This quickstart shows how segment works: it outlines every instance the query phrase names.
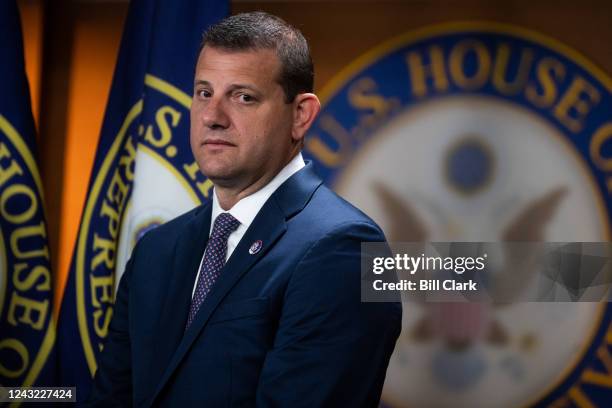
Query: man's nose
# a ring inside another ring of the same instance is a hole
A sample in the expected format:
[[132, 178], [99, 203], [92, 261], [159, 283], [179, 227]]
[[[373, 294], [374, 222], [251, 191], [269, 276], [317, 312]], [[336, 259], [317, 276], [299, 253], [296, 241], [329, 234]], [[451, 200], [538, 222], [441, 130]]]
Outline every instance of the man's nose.
[[222, 99], [220, 98], [211, 97], [208, 101], [204, 107], [202, 111], [202, 118], [203, 124], [207, 127], [211, 129], [224, 129], [229, 127], [230, 122], [229, 117], [226, 112], [224, 104]]

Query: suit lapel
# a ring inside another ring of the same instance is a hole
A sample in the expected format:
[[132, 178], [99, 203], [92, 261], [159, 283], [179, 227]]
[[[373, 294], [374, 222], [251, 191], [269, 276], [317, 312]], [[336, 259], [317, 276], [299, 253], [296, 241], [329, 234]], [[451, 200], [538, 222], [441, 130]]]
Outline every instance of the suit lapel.
[[193, 215], [193, 219], [188, 224], [185, 233], [180, 236], [175, 249], [172, 273], [168, 283], [168, 293], [162, 306], [157, 339], [155, 344], [154, 353], [151, 359], [150, 377], [151, 381], [150, 388], [155, 387], [158, 380], [168, 365], [184, 334], [189, 309], [191, 301], [191, 295], [201, 258], [208, 239], [210, 224], [212, 205], [209, 203], [204, 205]]
[[[270, 198], [264, 205], [248, 229], [222, 270], [218, 279], [197, 313], [194, 320], [178, 344], [172, 356], [164, 370], [159, 382], [150, 401], [152, 404], [197, 337], [206, 325], [215, 309], [244, 274], [273, 247], [286, 230], [286, 220], [304, 207], [322, 181], [314, 174], [311, 163], [288, 179]], [[164, 312], [164, 321], [174, 319], [172, 343], [164, 346], [166, 351], [175, 345], [177, 325], [184, 328], [191, 299], [191, 293], [203, 246], [201, 246], [196, 260], [180, 261], [177, 267], [185, 269], [184, 274], [189, 275], [189, 279], [185, 278], [173, 284], [176, 299], [179, 299], [180, 311], [177, 312], [177, 305], [169, 303], [171, 299], [169, 295]], [[192, 246], [185, 244], [185, 251], [177, 250], [177, 257], [193, 258]], [[249, 251], [252, 244], [257, 240], [262, 240], [262, 249], [253, 255]], [[211, 209], [207, 207], [207, 226], [204, 239], [200, 237], [199, 242], [206, 243], [210, 226], [210, 215]], [[177, 287], [181, 284], [188, 288]], [[179, 319], [176, 313], [182, 313]], [[183, 300], [187, 295], [187, 303]]]
[[[208, 321], [212, 313], [227, 294], [238, 281], [274, 244], [286, 229], [284, 214], [274, 201], [268, 201], [262, 209], [262, 214], [258, 215], [245, 234], [223, 268], [219, 277], [197, 313], [192, 323], [182, 338], [168, 365], [164, 371], [151, 402], [152, 403], [170, 377]], [[262, 240], [263, 244], [262, 248], [258, 253], [251, 255], [249, 249], [253, 240]], [[185, 310], [185, 319], [180, 319], [185, 325], [189, 304]], [[171, 314], [176, 316], [176, 307], [170, 305], [169, 309], [174, 309]]]

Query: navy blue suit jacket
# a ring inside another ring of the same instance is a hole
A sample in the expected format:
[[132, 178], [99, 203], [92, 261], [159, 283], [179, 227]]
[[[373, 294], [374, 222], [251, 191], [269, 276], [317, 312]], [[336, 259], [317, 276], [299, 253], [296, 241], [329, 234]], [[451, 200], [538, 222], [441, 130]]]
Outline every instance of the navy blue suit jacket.
[[[257, 406], [308, 407], [351, 407], [378, 406], [389, 359], [400, 331], [402, 306], [398, 303], [365, 303], [360, 301], [360, 243], [364, 241], [385, 241], [383, 233], [373, 221], [324, 186], [309, 164], [279, 187], [262, 208], [232, 254], [188, 330], [185, 326], [199, 263], [208, 238], [212, 205], [205, 204], [165, 224], [145, 235], [136, 246], [120, 283], [108, 338], [103, 352], [88, 405], [108, 407], [113, 406], [232, 407]], [[250, 245], [257, 240], [263, 240], [263, 248], [255, 255], [249, 253]]]

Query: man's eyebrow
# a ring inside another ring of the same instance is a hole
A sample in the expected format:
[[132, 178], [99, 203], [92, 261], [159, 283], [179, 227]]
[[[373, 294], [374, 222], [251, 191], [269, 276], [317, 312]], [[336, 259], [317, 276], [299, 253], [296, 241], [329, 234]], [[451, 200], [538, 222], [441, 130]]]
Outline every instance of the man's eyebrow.
[[228, 91], [231, 92], [240, 89], [248, 89], [254, 92], [259, 93], [260, 93], [259, 89], [252, 85], [237, 83], [239, 84], [233, 84], [229, 86]]
[[209, 86], [211, 85], [210, 82], [209, 82], [205, 80], [195, 80], [194, 82], [194, 86], [202, 85]]
[[[228, 87], [228, 92], [230, 92], [234, 91], [238, 89], [248, 89], [258, 93], [260, 93], [259, 89], [253, 85], [237, 83], [233, 84]], [[206, 86], [208, 86], [212, 87], [212, 85], [209, 81], [199, 79], [201, 80], [195, 80], [194, 82], [194, 86], [196, 87], [201, 85]]]

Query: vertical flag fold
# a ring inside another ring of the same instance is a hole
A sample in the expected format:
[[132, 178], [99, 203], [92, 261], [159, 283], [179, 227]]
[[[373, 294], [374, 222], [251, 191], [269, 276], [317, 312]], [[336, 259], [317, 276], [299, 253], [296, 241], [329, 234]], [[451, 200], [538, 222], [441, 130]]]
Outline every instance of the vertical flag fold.
[[35, 137], [35, 127], [32, 114], [29, 88], [25, 70], [22, 33], [19, 13], [15, 0], [0, 3], [0, 48], [3, 62], [0, 66], [0, 386], [46, 386], [55, 385], [55, 325], [52, 313], [52, 283], [50, 258], [44, 214], [42, 184], [36, 158]]
[[227, 0], [190, 0], [178, 2], [170, 0], [133, 0], [130, 5], [103, 125], [61, 309], [58, 341], [61, 359], [61, 382], [65, 385], [76, 385], [79, 401], [88, 394], [92, 378], [97, 368], [97, 358], [103, 347], [111, 318], [114, 293], [131, 251], [138, 239], [150, 229], [192, 208], [207, 199], [212, 184], [199, 172], [189, 146], [189, 112], [193, 82], [193, 74], [203, 31], [211, 24], [226, 16], [230, 10]]

